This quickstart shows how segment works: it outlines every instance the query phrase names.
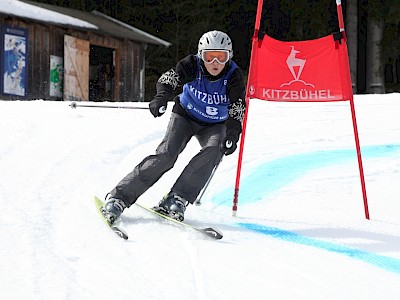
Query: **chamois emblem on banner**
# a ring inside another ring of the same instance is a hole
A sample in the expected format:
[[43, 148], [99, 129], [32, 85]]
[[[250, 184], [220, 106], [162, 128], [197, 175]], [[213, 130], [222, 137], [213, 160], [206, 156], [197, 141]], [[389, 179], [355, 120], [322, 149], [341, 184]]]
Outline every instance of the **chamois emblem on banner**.
[[310, 86], [314, 88], [314, 85], [310, 83], [306, 83], [306, 82], [300, 79], [301, 74], [302, 74], [304, 67], [306, 63], [306, 59], [302, 59], [295, 56], [301, 52], [297, 50], [295, 50], [294, 46], [289, 46], [291, 47], [291, 51], [288, 57], [287, 58], [286, 63], [294, 79], [294, 80], [291, 81], [287, 83], [283, 83], [280, 87], [286, 86], [290, 86], [292, 83], [296, 82], [300, 82], [307, 86]]

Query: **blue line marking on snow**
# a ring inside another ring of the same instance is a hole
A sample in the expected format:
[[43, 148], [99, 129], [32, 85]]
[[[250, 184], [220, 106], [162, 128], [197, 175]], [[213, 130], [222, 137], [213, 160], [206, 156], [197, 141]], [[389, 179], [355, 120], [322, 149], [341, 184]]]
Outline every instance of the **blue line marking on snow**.
[[398, 274], [400, 274], [400, 260], [393, 258], [369, 252], [330, 242], [323, 241], [304, 236], [288, 231], [277, 228], [257, 224], [247, 223], [238, 223], [237, 225], [243, 228], [286, 241], [309, 246], [329, 251], [335, 253], [344, 255], [371, 264], [388, 271]]
[[[250, 174], [241, 180], [240, 191], [240, 203], [253, 203], [258, 201], [267, 195], [284, 187], [302, 176], [307, 172], [320, 168], [344, 163], [354, 161], [357, 165], [357, 157], [355, 148], [353, 149], [333, 150], [319, 151], [283, 157], [260, 165], [253, 169]], [[393, 155], [400, 155], [400, 145], [391, 144], [393, 145], [384, 145], [361, 147], [361, 154], [363, 159], [386, 157]], [[213, 196], [211, 201], [220, 205], [231, 205], [233, 193], [232, 189], [227, 189]]]

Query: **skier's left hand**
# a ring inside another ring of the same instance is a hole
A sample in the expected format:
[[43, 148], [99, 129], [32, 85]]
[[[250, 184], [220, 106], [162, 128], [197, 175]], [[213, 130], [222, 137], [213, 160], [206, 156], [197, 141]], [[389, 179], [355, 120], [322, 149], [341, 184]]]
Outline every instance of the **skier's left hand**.
[[231, 136], [227, 136], [221, 145], [222, 152], [227, 156], [232, 154], [233, 153], [234, 153], [237, 148], [237, 144], [238, 140], [235, 137]]

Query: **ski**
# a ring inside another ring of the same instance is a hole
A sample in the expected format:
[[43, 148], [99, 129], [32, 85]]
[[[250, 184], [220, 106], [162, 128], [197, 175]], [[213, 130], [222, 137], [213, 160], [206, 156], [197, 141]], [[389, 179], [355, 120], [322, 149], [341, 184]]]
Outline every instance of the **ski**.
[[164, 219], [171, 223], [178, 225], [182, 227], [191, 229], [206, 235], [207, 236], [211, 238], [216, 239], [218, 240], [223, 238], [223, 233], [218, 230], [210, 227], [204, 228], [197, 227], [184, 222], [181, 222], [163, 214], [158, 212], [153, 209], [140, 205], [142, 204], [135, 203], [137, 206]]
[[96, 196], [94, 196], [94, 199], [95, 205], [103, 221], [107, 224], [110, 229], [114, 232], [121, 238], [128, 240], [128, 236], [126, 232], [120, 228], [114, 225], [111, 225], [104, 216], [102, 210], [104, 206], [105, 205], [103, 201], [102, 201]]

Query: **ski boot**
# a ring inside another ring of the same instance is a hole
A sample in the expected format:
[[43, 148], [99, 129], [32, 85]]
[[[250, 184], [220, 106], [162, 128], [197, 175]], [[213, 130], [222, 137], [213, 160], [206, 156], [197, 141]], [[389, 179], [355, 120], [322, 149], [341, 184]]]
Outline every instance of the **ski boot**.
[[175, 193], [173, 192], [169, 192], [171, 193], [166, 194], [163, 198], [159, 203], [158, 207], [154, 207], [153, 209], [158, 212], [174, 219], [182, 222], [184, 219], [184, 213], [189, 203], [189, 202]]
[[111, 197], [106, 201], [104, 208], [103, 206], [102, 211], [102, 212], [105, 218], [110, 225], [113, 225], [117, 220], [119, 218], [123, 211], [126, 207], [125, 203], [122, 200]]

